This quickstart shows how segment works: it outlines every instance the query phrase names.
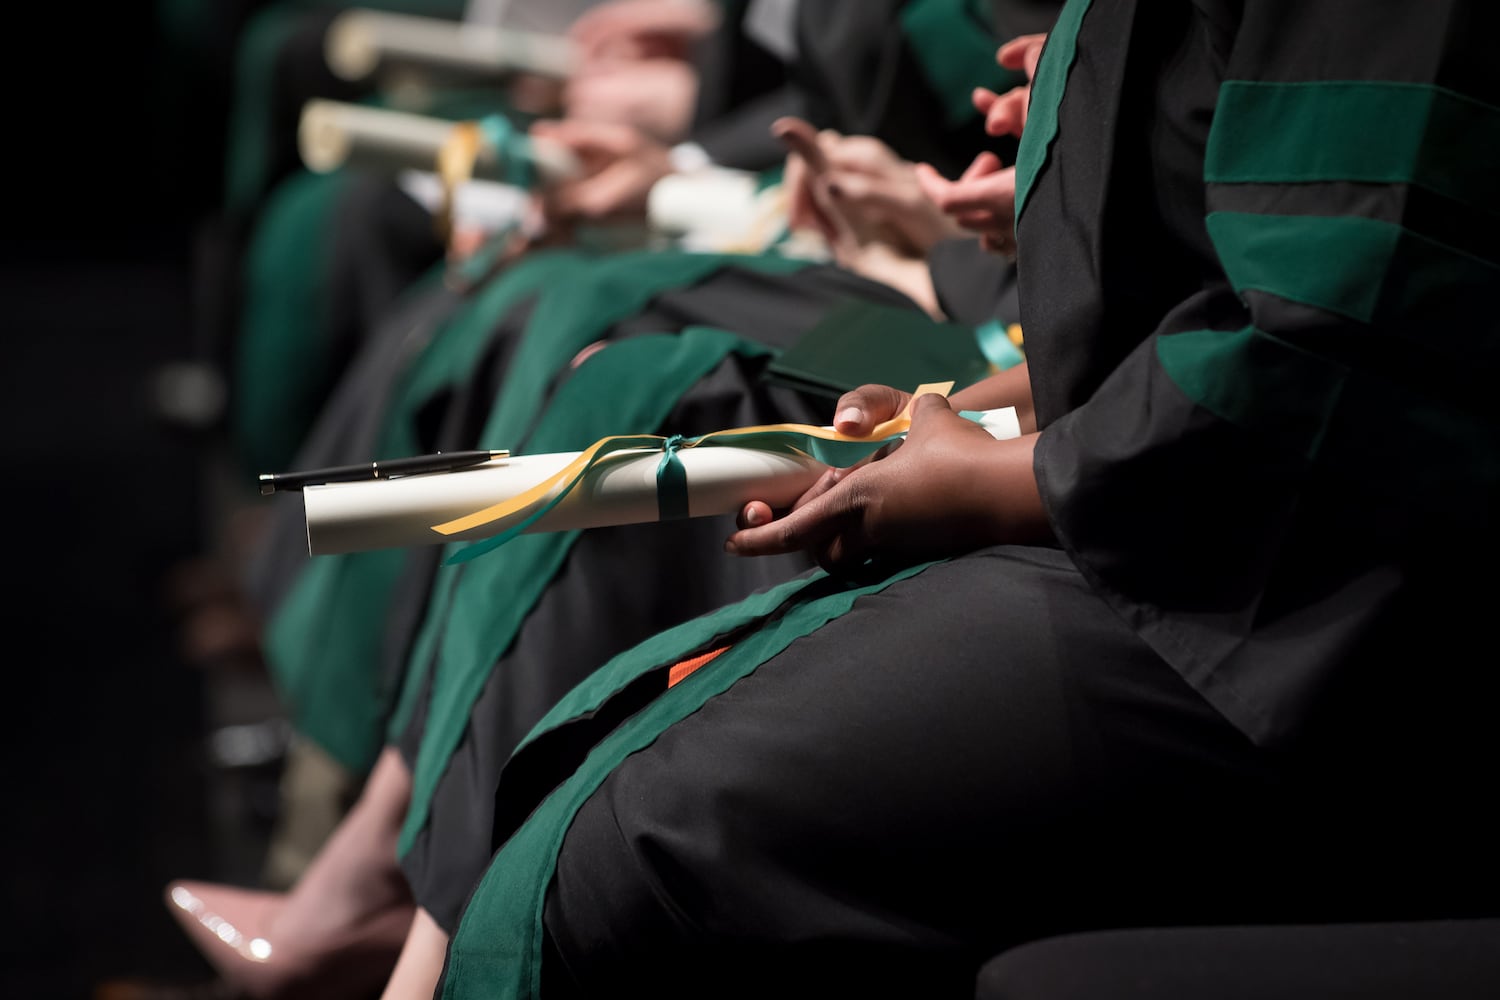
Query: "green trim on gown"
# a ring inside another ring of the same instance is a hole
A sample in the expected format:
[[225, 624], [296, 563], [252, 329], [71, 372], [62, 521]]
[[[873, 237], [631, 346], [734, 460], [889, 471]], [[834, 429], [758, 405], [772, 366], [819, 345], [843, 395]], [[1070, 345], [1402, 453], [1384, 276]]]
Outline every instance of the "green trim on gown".
[[649, 745], [664, 729], [687, 717], [790, 645], [846, 612], [858, 598], [916, 575], [934, 563], [923, 563], [862, 587], [842, 586], [827, 592], [830, 579], [819, 571], [661, 634], [612, 660], [568, 696], [528, 736], [525, 744], [572, 721], [587, 718], [632, 682], [657, 672], [664, 687], [666, 668], [729, 637], [734, 642], [726, 652], [663, 693], [601, 740], [569, 778], [548, 794], [500, 850], [476, 888], [450, 946], [440, 997], [444, 1000], [502, 1000], [539, 995], [543, 935], [541, 923], [545, 896], [555, 870], [557, 855], [573, 816], [616, 766], [629, 755]]
[[[549, 385], [572, 357], [618, 322], [636, 313], [658, 293], [701, 280], [728, 265], [783, 274], [806, 266], [806, 262], [777, 256], [723, 255], [646, 251], [597, 259], [573, 251], [549, 251], [521, 261], [484, 286], [472, 303], [450, 319], [408, 376], [391, 419], [383, 453], [397, 455], [416, 451], [413, 417], [424, 401], [465, 377], [502, 316], [528, 294], [540, 291], [540, 298], [527, 326], [491, 419], [477, 447], [517, 447], [544, 408]], [[369, 768], [392, 731], [399, 732], [413, 702], [412, 678], [395, 691], [372, 665], [379, 661], [380, 627], [402, 569], [404, 552], [392, 550], [313, 559], [268, 625], [265, 655], [294, 727], [357, 774]], [[410, 663], [429, 664], [437, 625], [430, 615]], [[444, 607], [450, 573], [438, 576], [432, 607]], [[461, 676], [481, 675], [494, 659], [477, 658]], [[498, 656], [514, 631], [499, 641]]]
[[[579, 270], [576, 280], [551, 286], [537, 304], [478, 447], [516, 448], [524, 438], [526, 452], [581, 450], [606, 434], [652, 431], [695, 379], [668, 388], [621, 378], [619, 386], [573, 401], [580, 411], [576, 418], [558, 417], [545, 397], [555, 378], [577, 352], [594, 341], [613, 324], [636, 313], [660, 293], [700, 281], [727, 266], [770, 273], [790, 273], [808, 265], [805, 261], [777, 256], [699, 254], [676, 251], [645, 251], [600, 259]], [[388, 733], [394, 741], [405, 728], [419, 690], [432, 670], [431, 711], [414, 775], [414, 789], [400, 848], [403, 854], [426, 819], [431, 793], [467, 724], [469, 711], [496, 659], [503, 654], [568, 550], [573, 534], [516, 538], [501, 552], [440, 574], [406, 673], [406, 687]], [[572, 437], [549, 431], [546, 445], [531, 435], [543, 432], [537, 416], [545, 412], [548, 427], [572, 427]], [[535, 550], [536, 567], [523, 573], [512, 570], [520, 552]], [[630, 338], [594, 356], [600, 360], [639, 338]], [[585, 364], [564, 386], [572, 386], [590, 367]]]
[[461, 0], [362, 0], [358, 4], [342, 0], [281, 0], [257, 12], [245, 26], [244, 33], [236, 51], [226, 164], [225, 191], [226, 207], [232, 212], [249, 211], [266, 192], [270, 184], [268, 156], [277, 58], [307, 14], [356, 7], [453, 19], [460, 17], [466, 4]]

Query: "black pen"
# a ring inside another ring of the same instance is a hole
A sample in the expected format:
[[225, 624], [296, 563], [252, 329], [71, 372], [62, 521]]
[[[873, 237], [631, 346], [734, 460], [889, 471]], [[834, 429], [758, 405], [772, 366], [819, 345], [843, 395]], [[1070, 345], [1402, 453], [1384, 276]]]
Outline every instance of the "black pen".
[[278, 491], [299, 490], [306, 486], [343, 482], [386, 479], [399, 476], [456, 471], [510, 455], [508, 450], [469, 450], [434, 454], [311, 470], [276, 474], [263, 474], [259, 476], [260, 491], [262, 495], [269, 495]]

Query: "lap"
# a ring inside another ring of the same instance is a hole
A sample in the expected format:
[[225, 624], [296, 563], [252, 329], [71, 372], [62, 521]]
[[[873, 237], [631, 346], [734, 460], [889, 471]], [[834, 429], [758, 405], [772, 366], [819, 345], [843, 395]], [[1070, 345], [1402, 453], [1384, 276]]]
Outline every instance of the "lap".
[[[1055, 928], [1116, 921], [1129, 893], [1152, 891], [1147, 870], [1119, 863], [1144, 844], [1165, 859], [1194, 814], [1251, 829], [1266, 780], [1258, 754], [1097, 598], [1064, 555], [1053, 550], [1000, 547], [942, 564], [857, 601], [848, 612], [795, 643], [621, 763], [580, 809], [562, 847], [545, 914], [555, 957], [546, 972], [548, 983], [640, 980], [658, 990], [663, 968], [692, 974], [682, 952], [690, 951], [750, 984], [763, 971], [776, 980], [779, 959], [796, 946], [799, 964], [847, 985], [855, 968], [886, 984], [907, 976], [930, 987], [968, 988], [979, 953]], [[1127, 903], [1138, 912], [1152, 908], [1133, 894]]]
[[[451, 930], [468, 893], [489, 859], [495, 787], [512, 750], [549, 708], [595, 668], [623, 650], [685, 620], [785, 580], [810, 567], [810, 560], [800, 553], [761, 560], [733, 560], [723, 555], [723, 540], [733, 529], [732, 517], [720, 517], [595, 529], [580, 534], [518, 625], [513, 637], [482, 668], [483, 679], [461, 716], [462, 732], [428, 793], [424, 784], [417, 794], [428, 802], [424, 822], [414, 829], [401, 863], [420, 905]], [[727, 361], [682, 394], [658, 431], [683, 434], [787, 420], [804, 422], [820, 420], [825, 405], [783, 389], [758, 385], [739, 365]], [[404, 755], [415, 763], [426, 739], [445, 737], [443, 732], [429, 733], [428, 689], [401, 738]]]

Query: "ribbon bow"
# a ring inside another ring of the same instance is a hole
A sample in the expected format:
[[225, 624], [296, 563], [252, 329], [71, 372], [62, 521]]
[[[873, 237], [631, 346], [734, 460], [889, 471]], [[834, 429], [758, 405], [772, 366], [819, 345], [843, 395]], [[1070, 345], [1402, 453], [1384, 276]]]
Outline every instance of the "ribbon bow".
[[535, 156], [530, 137], [516, 128], [505, 116], [496, 114], [479, 119], [455, 123], [447, 139], [438, 152], [436, 170], [442, 185], [442, 200], [435, 220], [443, 239], [451, 237], [457, 189], [472, 179], [478, 158], [487, 150], [500, 164], [502, 182], [528, 191], [536, 181]]

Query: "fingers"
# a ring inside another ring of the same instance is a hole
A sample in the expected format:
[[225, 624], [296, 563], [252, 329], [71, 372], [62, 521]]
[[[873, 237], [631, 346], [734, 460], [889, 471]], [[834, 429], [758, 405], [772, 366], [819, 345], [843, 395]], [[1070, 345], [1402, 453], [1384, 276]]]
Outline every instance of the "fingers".
[[763, 501], [755, 500], [747, 503], [737, 515], [737, 527], [741, 530], [758, 527], [768, 524], [774, 519], [774, 512], [770, 506]]
[[1004, 166], [998, 155], [988, 151], [982, 151], [959, 178], [960, 182], [971, 180], [997, 172]]
[[905, 208], [908, 204], [905, 192], [889, 183], [885, 179], [865, 174], [836, 171], [828, 182], [829, 193], [841, 202], [869, 209], [895, 210]]
[[811, 124], [794, 116], [783, 116], [771, 124], [771, 134], [786, 146], [789, 152], [786, 172], [783, 179], [790, 193], [789, 225], [794, 229], [811, 229], [819, 233], [832, 246], [836, 246], [843, 237], [838, 221], [828, 211], [826, 195], [819, 197], [815, 183], [826, 170], [826, 160], [818, 141], [818, 134]]
[[607, 56], [617, 50], [624, 53], [645, 52], [656, 50], [673, 51], [689, 39], [712, 30], [719, 17], [713, 4], [699, 3], [666, 4], [636, 0], [618, 0], [596, 6], [575, 18], [567, 33], [586, 59]]
[[874, 137], [858, 135], [845, 135], [831, 129], [818, 130], [805, 120], [794, 116], [785, 116], [772, 122], [771, 133], [791, 151], [802, 155], [814, 170], [820, 172], [831, 169], [880, 173], [901, 167], [903, 161], [882, 141]]
[[1036, 64], [1047, 36], [1042, 33], [1019, 36], [1004, 43], [997, 52], [997, 61], [1000, 66], [1014, 70], [1025, 70], [1029, 78], [1034, 76]]
[[982, 165], [979, 160], [993, 155], [986, 153], [981, 155], [959, 181], [949, 182], [928, 165], [919, 165], [917, 172], [918, 180], [928, 198], [943, 211], [952, 214], [985, 210], [1002, 215], [1013, 211], [1015, 190], [1014, 168], [992, 169], [988, 162]]
[[996, 60], [1001, 67], [1014, 70], [1022, 68], [1025, 51], [1030, 43], [1030, 36], [1018, 36], [1002, 44], [997, 52]]
[[811, 196], [810, 200], [818, 214], [828, 227], [824, 234], [829, 243], [836, 261], [847, 267], [858, 257], [862, 242], [854, 224], [845, 210], [832, 193], [830, 183], [825, 173], [811, 178], [807, 186]]
[[923, 193], [933, 204], [937, 205], [949, 182], [928, 163], [919, 163], [914, 170], [919, 186]]
[[[737, 526], [741, 529], [760, 527], [768, 524], [778, 516], [778, 512], [764, 501], [752, 500], [745, 504], [737, 516]], [[795, 500], [788, 510], [796, 510], [827, 492], [841, 480], [848, 470], [840, 469], [827, 469], [817, 481]]]
[[1010, 135], [1019, 136], [1023, 129], [1029, 104], [1030, 87], [1021, 87], [1012, 89], [992, 102], [985, 114], [985, 132], [992, 136]]
[[844, 394], [837, 403], [833, 425], [836, 431], [851, 437], [868, 437], [878, 425], [897, 416], [904, 411], [910, 400], [910, 394], [889, 386], [871, 384], [862, 386]]
[[789, 152], [785, 161], [781, 182], [788, 196], [788, 225], [793, 230], [801, 230], [812, 229], [821, 232], [823, 228], [822, 221], [817, 218], [806, 187], [806, 166], [801, 157]]
[[923, 426], [935, 420], [943, 419], [942, 415], [953, 416], [954, 412], [948, 398], [940, 393], [930, 392], [917, 397], [910, 402], [911, 434], [921, 436]]
[[984, 248], [1012, 259], [1016, 256], [1014, 232], [1015, 172], [1013, 167], [999, 168], [999, 160], [989, 153], [982, 153], [957, 181], [949, 182], [927, 164], [917, 165], [917, 179], [924, 193], [934, 205], [965, 229], [980, 236]]
[[534, 122], [528, 131], [531, 137], [554, 141], [569, 148], [580, 156], [602, 156], [617, 157], [627, 155], [640, 145], [639, 137], [632, 127], [616, 123], [577, 119], [553, 119]]
[[819, 140], [818, 132], [810, 123], [794, 116], [785, 116], [775, 120], [771, 126], [772, 135], [780, 141], [792, 152], [802, 157], [807, 164], [810, 171], [814, 173], [820, 173], [827, 169], [827, 159]]
[[846, 136], [835, 133], [825, 133], [821, 138], [821, 146], [831, 169], [883, 176], [907, 169], [905, 161], [880, 139], [868, 136]]
[[981, 245], [984, 250], [1000, 255], [1012, 260], [1017, 258], [1017, 246], [1013, 236], [1003, 231], [997, 231], [982, 234], [980, 238]]
[[628, 211], [636, 207], [642, 196], [640, 174], [631, 164], [621, 163], [610, 167], [591, 177], [558, 189], [553, 200], [553, 208], [560, 216], [590, 219], [601, 219]]
[[[784, 516], [758, 527], [746, 527], [733, 533], [725, 542], [725, 551], [733, 555], [748, 556], [772, 555], [811, 551], [823, 561], [821, 554], [827, 551], [849, 521], [858, 497], [847, 480], [835, 488], [831, 488], [807, 503]], [[849, 547], [845, 544], [837, 546], [840, 553]]]
[[944, 193], [937, 203], [940, 208], [951, 214], [986, 211], [1003, 216], [1013, 213], [1015, 196], [1015, 180], [1013, 168], [1006, 171], [954, 186]]

